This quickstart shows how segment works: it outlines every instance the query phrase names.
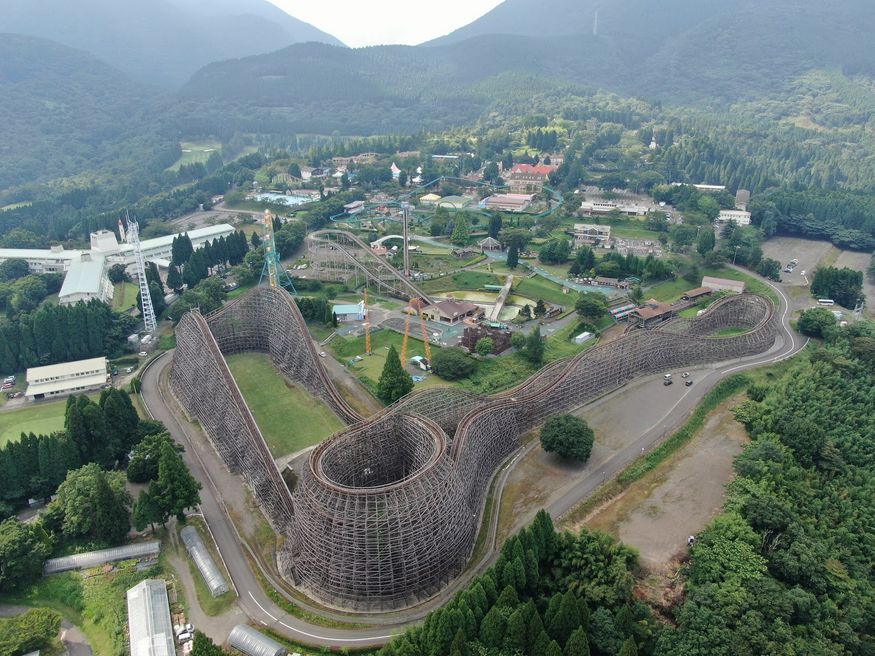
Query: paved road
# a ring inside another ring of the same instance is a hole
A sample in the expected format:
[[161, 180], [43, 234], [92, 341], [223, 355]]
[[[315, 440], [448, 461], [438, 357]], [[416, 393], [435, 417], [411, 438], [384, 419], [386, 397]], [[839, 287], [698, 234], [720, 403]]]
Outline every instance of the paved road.
[[[221, 489], [240, 485], [238, 478], [228, 473], [212, 449], [198, 439], [172, 411], [159, 386], [160, 373], [169, 363], [171, 358], [165, 355], [152, 361], [142, 374], [142, 390], [144, 405], [152, 416], [164, 423], [175, 439], [187, 447], [184, 456], [195, 477], [203, 483], [201, 510], [213, 532], [217, 545], [239, 594], [239, 605], [247, 616], [297, 641], [329, 647], [360, 647], [383, 643], [403, 628], [401, 624], [388, 624], [392, 619], [362, 618], [361, 622], [382, 623], [380, 627], [363, 630], [330, 629], [310, 624], [288, 614], [267, 598], [251, 570], [244, 555], [244, 547], [222, 499]], [[670, 408], [660, 422], [645, 429], [640, 438], [607, 461], [602, 469], [583, 478], [560, 498], [552, 502], [548, 508], [553, 517], [560, 517], [640, 455], [642, 447], [649, 449], [663, 439], [670, 430], [682, 423], [708, 390], [723, 378], [738, 371], [782, 360], [801, 350], [808, 343], [795, 335], [789, 327], [789, 301], [780, 288], [768, 282], [781, 299], [781, 329], [775, 346], [764, 354], [713, 367]], [[495, 552], [486, 554], [467, 574], [436, 597], [431, 604], [393, 616], [395, 622], [418, 621], [430, 607], [442, 603], [474, 574], [488, 566]], [[496, 489], [499, 499], [511, 470], [524, 454], [524, 450], [514, 456], [498, 475]], [[495, 545], [498, 514], [496, 510], [487, 531], [490, 544]], [[223, 642], [227, 636], [211, 636]], [[529, 518], [520, 518], [520, 524], [526, 523]]]
[[[80, 629], [62, 617], [61, 625], [60, 638], [67, 651], [67, 656], [92, 656], [92, 650], [90, 645]], [[31, 608], [19, 606], [0, 605], [0, 617], [10, 617], [19, 615], [28, 611]]]

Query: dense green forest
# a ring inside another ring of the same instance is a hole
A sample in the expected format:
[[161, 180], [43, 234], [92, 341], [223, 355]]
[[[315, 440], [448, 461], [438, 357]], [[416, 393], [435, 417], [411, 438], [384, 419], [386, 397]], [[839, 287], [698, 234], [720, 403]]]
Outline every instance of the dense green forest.
[[549, 515], [540, 510], [533, 524], [505, 542], [496, 563], [441, 609], [430, 614], [424, 624], [396, 638], [379, 652], [381, 656], [462, 656], [469, 654], [552, 656], [602, 656], [652, 654], [660, 628], [646, 605], [635, 598], [633, 570], [638, 562], [634, 551], [616, 543], [609, 536], [582, 531], [579, 535], [555, 531]]
[[0, 321], [0, 370], [14, 372], [30, 367], [116, 354], [124, 349], [126, 337], [135, 329], [136, 320], [129, 315], [115, 312], [107, 305], [97, 300], [66, 306], [44, 304], [31, 313], [22, 313], [13, 319]]
[[68, 472], [85, 464], [94, 463], [110, 468], [126, 461], [129, 451], [146, 436], [163, 432], [163, 425], [152, 421], [140, 421], [127, 393], [116, 389], [102, 391], [98, 403], [85, 396], [68, 396], [64, 430], [48, 435], [22, 434], [20, 439], [7, 442], [0, 450], [0, 473], [5, 484], [0, 492], [0, 517], [5, 518], [17, 507], [31, 498], [42, 499], [50, 497], [66, 477]]
[[160, 169], [172, 164], [179, 155], [179, 144], [160, 133], [156, 119], [146, 110], [155, 101], [146, 90], [133, 83], [116, 70], [87, 54], [46, 40], [3, 33], [0, 42], [0, 191], [9, 187], [73, 176], [84, 186], [93, 180], [108, 180], [112, 175], [140, 174], [153, 165]]

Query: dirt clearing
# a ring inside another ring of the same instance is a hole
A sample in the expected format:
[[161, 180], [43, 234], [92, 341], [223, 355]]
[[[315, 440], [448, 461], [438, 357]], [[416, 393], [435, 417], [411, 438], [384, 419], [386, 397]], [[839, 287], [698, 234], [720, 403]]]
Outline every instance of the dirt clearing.
[[744, 427], [734, 419], [730, 409], [744, 397], [739, 394], [720, 405], [708, 418], [702, 430], [672, 458], [632, 485], [622, 494], [598, 509], [583, 522], [567, 527], [578, 531], [582, 526], [606, 532], [639, 550], [642, 564], [650, 570], [659, 570], [685, 550], [688, 536], [699, 532], [723, 507], [724, 487], [733, 477], [732, 463], [748, 439]]

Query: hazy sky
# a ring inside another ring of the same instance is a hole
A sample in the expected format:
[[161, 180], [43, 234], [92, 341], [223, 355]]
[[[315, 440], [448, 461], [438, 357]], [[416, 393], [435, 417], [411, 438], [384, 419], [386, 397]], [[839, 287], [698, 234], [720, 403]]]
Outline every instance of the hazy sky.
[[335, 36], [348, 45], [353, 47], [383, 44], [416, 44], [448, 33], [474, 20], [499, 4], [502, 0], [285, 0], [269, 0], [293, 16]]

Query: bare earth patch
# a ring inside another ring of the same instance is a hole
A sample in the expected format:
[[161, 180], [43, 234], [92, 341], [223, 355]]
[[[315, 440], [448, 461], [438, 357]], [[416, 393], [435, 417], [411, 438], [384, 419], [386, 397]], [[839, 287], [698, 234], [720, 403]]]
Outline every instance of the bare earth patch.
[[577, 531], [583, 526], [608, 533], [639, 550], [642, 564], [651, 571], [663, 572], [686, 553], [687, 538], [701, 530], [721, 510], [724, 499], [724, 487], [733, 477], [732, 463], [748, 439], [745, 428], [734, 419], [730, 409], [743, 397], [736, 396], [720, 405], [708, 418], [702, 430], [672, 458], [632, 485], [622, 494], [598, 509], [583, 522], [570, 528]]

